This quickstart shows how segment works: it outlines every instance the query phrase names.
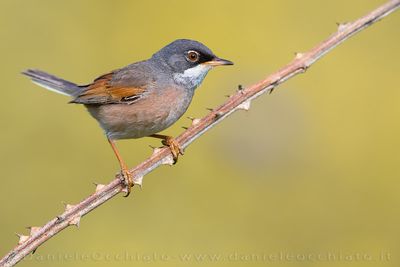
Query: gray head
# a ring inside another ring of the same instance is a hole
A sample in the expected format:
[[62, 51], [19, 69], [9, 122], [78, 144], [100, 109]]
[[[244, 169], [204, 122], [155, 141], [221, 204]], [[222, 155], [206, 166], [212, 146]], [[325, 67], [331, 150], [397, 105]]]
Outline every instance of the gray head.
[[163, 48], [153, 55], [152, 59], [158, 61], [168, 68], [172, 71], [175, 82], [184, 86], [190, 89], [195, 89], [203, 80], [210, 69], [215, 66], [226, 65], [234, 65], [231, 61], [219, 58], [207, 47], [201, 43], [193, 40], [183, 39], [178, 39]]

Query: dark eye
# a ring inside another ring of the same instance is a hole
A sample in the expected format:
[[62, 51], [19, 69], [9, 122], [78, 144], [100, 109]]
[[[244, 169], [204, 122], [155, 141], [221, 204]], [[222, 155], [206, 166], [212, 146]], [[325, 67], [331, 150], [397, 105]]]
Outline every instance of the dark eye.
[[189, 61], [193, 62], [197, 62], [199, 59], [199, 53], [195, 51], [188, 51], [186, 56]]

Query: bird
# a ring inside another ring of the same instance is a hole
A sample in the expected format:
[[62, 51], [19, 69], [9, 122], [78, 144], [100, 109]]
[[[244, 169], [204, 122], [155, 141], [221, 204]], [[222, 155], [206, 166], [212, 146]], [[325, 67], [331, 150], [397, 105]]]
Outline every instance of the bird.
[[116, 146], [116, 140], [125, 139], [133, 139], [145, 137], [154, 137], [162, 140], [162, 144], [169, 147], [175, 164], [179, 155], [183, 155], [183, 150], [173, 137], [159, 133], [172, 125], [186, 112], [192, 100], [196, 89], [202, 82], [207, 74], [214, 66], [233, 65], [232, 61], [217, 57], [210, 49], [199, 41], [187, 39], [177, 39], [155, 53], [149, 58], [109, 72], [98, 77], [88, 84], [80, 85], [57, 77], [53, 75], [37, 69], [28, 69], [22, 73], [30, 78], [32, 82], [51, 91], [71, 97], [70, 103], [84, 105], [92, 117], [98, 121], [119, 163], [121, 171], [121, 176], [126, 187], [126, 197], [130, 194], [134, 179]]

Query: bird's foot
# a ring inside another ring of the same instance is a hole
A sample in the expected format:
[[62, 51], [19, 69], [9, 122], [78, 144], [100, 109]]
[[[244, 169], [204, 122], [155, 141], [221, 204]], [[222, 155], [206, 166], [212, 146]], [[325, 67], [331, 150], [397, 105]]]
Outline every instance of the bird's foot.
[[128, 197], [130, 195], [131, 191], [131, 189], [133, 186], [134, 185], [133, 178], [132, 174], [126, 168], [122, 168], [124, 169], [121, 169], [121, 175], [123, 179], [127, 191], [125, 196], [123, 197]]
[[166, 138], [162, 140], [162, 144], [169, 147], [171, 151], [173, 158], [174, 162], [173, 164], [175, 164], [177, 162], [179, 154], [180, 155], [184, 155], [183, 149], [182, 148], [178, 142], [172, 137], [170, 136], [166, 136]]

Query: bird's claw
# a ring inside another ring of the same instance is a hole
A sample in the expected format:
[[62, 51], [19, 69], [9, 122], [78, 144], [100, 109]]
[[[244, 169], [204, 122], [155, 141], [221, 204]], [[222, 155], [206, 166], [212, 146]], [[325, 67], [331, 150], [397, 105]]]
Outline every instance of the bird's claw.
[[168, 136], [167, 138], [162, 141], [162, 144], [169, 147], [171, 151], [172, 156], [173, 156], [174, 164], [177, 162], [179, 155], [184, 155], [183, 149], [182, 148], [178, 142], [172, 137]]
[[128, 197], [129, 196], [131, 192], [131, 188], [132, 188], [134, 184], [132, 174], [126, 169], [122, 169], [121, 171], [121, 175], [122, 177], [127, 191], [125, 196], [124, 194], [124, 197]]

